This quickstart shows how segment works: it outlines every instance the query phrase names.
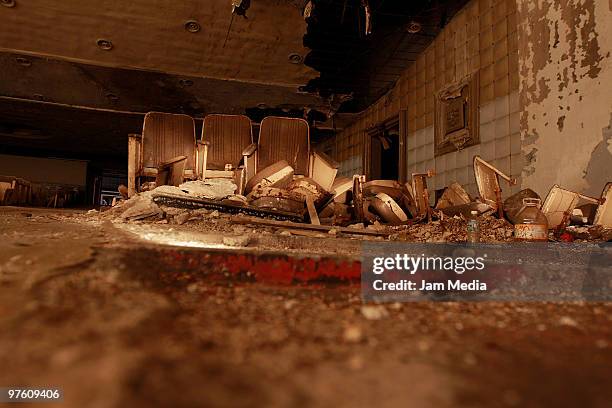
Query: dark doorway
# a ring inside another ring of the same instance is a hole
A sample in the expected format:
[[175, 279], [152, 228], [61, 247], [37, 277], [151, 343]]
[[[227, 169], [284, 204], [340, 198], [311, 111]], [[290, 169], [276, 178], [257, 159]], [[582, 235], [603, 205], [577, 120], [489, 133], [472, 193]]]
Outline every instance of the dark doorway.
[[382, 130], [378, 133], [372, 136], [371, 145], [371, 152], [370, 161], [371, 165], [370, 172], [370, 180], [380, 179], [387, 180], [399, 180], [399, 174], [400, 149], [399, 136], [399, 126], [397, 125], [392, 128]]

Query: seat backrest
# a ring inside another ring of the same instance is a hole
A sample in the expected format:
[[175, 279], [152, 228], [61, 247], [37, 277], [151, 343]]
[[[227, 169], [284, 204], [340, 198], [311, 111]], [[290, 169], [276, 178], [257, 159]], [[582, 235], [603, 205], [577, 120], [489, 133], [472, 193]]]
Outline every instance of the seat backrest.
[[547, 218], [549, 230], [560, 226], [564, 227], [566, 226], [561, 223], [570, 221], [570, 217], [579, 200], [579, 195], [576, 193], [562, 188], [555, 184], [550, 190], [542, 206], [541, 210]]
[[172, 114], [156, 112], [150, 112], [145, 115], [142, 137], [142, 152], [141, 159], [142, 167], [147, 168], [157, 168], [160, 163], [179, 156], [187, 156], [185, 170], [195, 170], [195, 152], [196, 146], [194, 121], [192, 117], [182, 114]]
[[482, 160], [479, 156], [474, 156], [474, 172], [479, 194], [482, 200], [496, 210], [498, 206], [497, 201], [497, 191], [501, 191], [497, 173], [492, 169], [484, 164]]
[[286, 160], [294, 169], [295, 174], [308, 176], [309, 152], [310, 147], [309, 132], [309, 125], [304, 119], [296, 118], [275, 117], [271, 116], [263, 119], [260, 126], [257, 154], [257, 171], [258, 171], [281, 160]]
[[241, 115], [234, 115], [212, 114], [206, 116], [203, 123], [201, 140], [210, 143], [208, 147], [207, 162], [207, 169], [213, 169], [220, 170], [224, 169], [225, 164], [231, 164], [237, 168], [242, 157], [242, 151], [253, 142], [251, 122], [247, 116]]

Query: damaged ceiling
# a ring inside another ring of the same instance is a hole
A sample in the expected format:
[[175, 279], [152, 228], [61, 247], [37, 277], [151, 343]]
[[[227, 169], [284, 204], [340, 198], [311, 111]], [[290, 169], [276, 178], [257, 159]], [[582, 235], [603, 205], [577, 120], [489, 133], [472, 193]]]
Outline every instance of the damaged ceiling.
[[[269, 114], [304, 116], [321, 120], [337, 111], [356, 112], [366, 107], [390, 88], [405, 68], [431, 40], [464, 0], [435, 1], [362, 0], [252, 0], [246, 10], [246, 17], [232, 13], [232, 1], [226, 0], [144, 1], [83, 1], [16, 0], [0, 3], [0, 144], [4, 150], [38, 148], [56, 155], [115, 155], [122, 158], [127, 133], [139, 131], [143, 113], [152, 110], [190, 114], [198, 119], [209, 113], [247, 113], [255, 122]], [[371, 34], [366, 34], [366, 3], [369, 7]], [[32, 132], [40, 136], [35, 140], [27, 135]]]

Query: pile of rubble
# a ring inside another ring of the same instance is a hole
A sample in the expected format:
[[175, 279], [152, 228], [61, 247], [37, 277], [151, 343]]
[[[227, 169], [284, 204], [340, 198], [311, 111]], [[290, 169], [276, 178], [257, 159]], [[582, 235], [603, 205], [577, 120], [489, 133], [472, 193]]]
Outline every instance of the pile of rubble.
[[[449, 217], [423, 224], [415, 224], [401, 228], [398, 232], [391, 234], [389, 238], [391, 240], [415, 242], [466, 242], [467, 238], [467, 223], [466, 219], [460, 216]], [[483, 216], [480, 221], [480, 238], [482, 242], [506, 242], [513, 241], [513, 225], [504, 219], [499, 219], [492, 216]]]
[[[331, 166], [310, 177], [296, 176], [291, 166], [283, 160], [264, 169], [249, 180], [244, 189], [239, 189], [231, 178], [216, 178], [186, 182], [176, 186], [162, 185], [123, 201], [104, 213], [103, 217], [122, 222], [144, 220], [160, 223], [184, 224], [189, 221], [205, 220], [213, 231], [234, 232], [235, 224], [251, 224], [257, 228], [302, 230], [310, 234], [342, 235], [346, 234], [415, 242], [463, 242], [467, 240], [468, 220], [476, 218], [479, 228], [479, 240], [483, 242], [503, 242], [516, 240], [515, 224], [525, 224], [525, 202], [542, 202], [534, 191], [526, 189], [502, 201], [499, 179], [503, 179], [512, 184], [513, 180], [477, 156], [473, 164], [480, 196], [472, 198], [459, 183], [451, 182], [432, 208], [426, 180], [434, 175], [433, 171], [413, 174], [410, 182], [403, 184], [393, 180], [378, 180], [366, 181], [364, 175], [351, 178], [337, 177]], [[544, 232], [539, 240], [609, 240], [612, 236], [607, 198], [610, 194], [610, 182], [600, 199], [585, 196], [554, 186], [542, 205], [534, 209], [544, 221]], [[241, 214], [253, 216], [247, 220], [237, 220], [228, 214]], [[588, 203], [577, 206], [580, 198]], [[246, 195], [235, 194], [240, 190]]]

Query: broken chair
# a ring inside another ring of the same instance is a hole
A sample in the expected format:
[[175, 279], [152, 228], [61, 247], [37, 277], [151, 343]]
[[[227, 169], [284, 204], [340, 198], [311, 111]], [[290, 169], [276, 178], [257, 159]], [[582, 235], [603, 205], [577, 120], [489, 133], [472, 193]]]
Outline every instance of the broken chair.
[[239, 115], [212, 114], [205, 117], [203, 123], [201, 140], [198, 146], [198, 172], [203, 180], [210, 178], [225, 178], [232, 179], [237, 186], [237, 193], [242, 194], [250, 168], [255, 165], [252, 155], [254, 151], [251, 120], [247, 116]]
[[599, 199], [587, 196], [568, 190], [562, 188], [555, 184], [550, 190], [542, 206], [542, 210], [548, 221], [548, 228], [554, 230], [559, 234], [569, 224], [573, 211], [580, 199], [582, 199], [588, 202], [597, 204], [601, 203]]
[[503, 218], [503, 211], [502, 190], [499, 181], [500, 177], [506, 181], [511, 185], [515, 185], [517, 180], [505, 174], [495, 167], [481, 158], [480, 156], [476, 155], [473, 160], [473, 164], [474, 172], [480, 198], [482, 202], [489, 205], [494, 211], [497, 210], [499, 218]]
[[599, 205], [596, 211], [594, 221], [594, 225], [598, 225], [607, 228], [612, 228], [612, 182], [608, 182], [605, 186], [603, 190]]
[[193, 180], [197, 178], [197, 159], [194, 120], [189, 115], [154, 112], [150, 112], [145, 115], [142, 134], [130, 134], [128, 140], [128, 196], [132, 196], [141, 189], [145, 181], [151, 183], [154, 179], [156, 185], [171, 183], [176, 186], [186, 179]]
[[432, 216], [432, 210], [429, 202], [430, 198], [427, 183], [427, 178], [432, 178], [435, 174], [435, 170], [429, 170], [424, 173], [412, 173], [412, 189], [416, 210], [415, 218], [420, 218], [422, 219], [427, 218], [428, 222], [431, 222]]
[[249, 166], [250, 171], [254, 170], [255, 174], [247, 173], [248, 179], [244, 190], [253, 205], [270, 207], [266, 195], [275, 197], [276, 208], [280, 208], [282, 200], [290, 200], [293, 192], [304, 198], [303, 202], [313, 223], [319, 223], [315, 206], [323, 207], [326, 200], [331, 199], [333, 184], [339, 165], [324, 154], [310, 150], [310, 131], [308, 123], [303, 119], [297, 118], [275, 117], [265, 117], [261, 122], [257, 146], [252, 145], [243, 152], [245, 161], [251, 160], [251, 155], [256, 166]]
[[0, 176], [0, 205], [26, 205], [31, 203], [32, 199], [32, 188], [29, 182], [21, 178], [10, 176]]

